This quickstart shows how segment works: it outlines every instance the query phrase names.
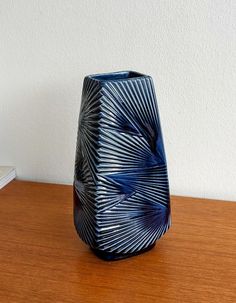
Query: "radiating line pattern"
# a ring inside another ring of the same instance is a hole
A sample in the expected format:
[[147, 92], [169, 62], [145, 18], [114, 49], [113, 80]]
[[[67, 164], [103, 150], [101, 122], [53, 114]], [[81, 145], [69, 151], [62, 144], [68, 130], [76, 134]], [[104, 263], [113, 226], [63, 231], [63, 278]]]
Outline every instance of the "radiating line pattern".
[[75, 161], [74, 190], [74, 218], [75, 226], [80, 237], [88, 244], [94, 247], [96, 244], [96, 206], [95, 202], [96, 194], [98, 154], [99, 119], [100, 109], [100, 88], [99, 84], [86, 77], [84, 81], [83, 88], [79, 119], [76, 154]]
[[103, 76], [89, 76], [85, 78], [82, 97], [76, 153], [74, 190], [75, 204], [74, 215], [76, 228], [81, 238], [93, 248], [118, 254], [131, 254], [144, 249], [151, 245], [165, 233], [170, 225], [170, 211], [169, 190], [166, 161], [159, 117], [154, 87], [151, 77], [132, 72], [122, 72], [119, 78], [119, 73]]

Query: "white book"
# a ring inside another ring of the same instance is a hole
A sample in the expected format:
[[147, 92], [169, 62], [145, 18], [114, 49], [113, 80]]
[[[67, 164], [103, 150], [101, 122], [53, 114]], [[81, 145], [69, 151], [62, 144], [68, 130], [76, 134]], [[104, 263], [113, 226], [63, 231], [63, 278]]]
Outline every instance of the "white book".
[[16, 177], [16, 171], [14, 167], [8, 166], [0, 166], [0, 189], [2, 188], [10, 182]]

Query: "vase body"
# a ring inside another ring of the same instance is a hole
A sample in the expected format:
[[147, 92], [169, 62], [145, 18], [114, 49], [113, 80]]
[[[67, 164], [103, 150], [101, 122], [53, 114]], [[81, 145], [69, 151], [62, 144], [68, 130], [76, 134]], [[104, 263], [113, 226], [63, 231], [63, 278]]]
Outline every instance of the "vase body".
[[123, 258], [137, 254], [153, 247], [156, 241], [166, 232], [170, 225], [170, 205], [167, 167], [159, 116], [154, 87], [152, 77], [135, 72], [127, 71], [87, 76], [84, 80], [79, 120], [75, 165], [74, 186], [74, 224], [81, 239], [90, 246], [97, 255], [104, 259], [110, 260]]

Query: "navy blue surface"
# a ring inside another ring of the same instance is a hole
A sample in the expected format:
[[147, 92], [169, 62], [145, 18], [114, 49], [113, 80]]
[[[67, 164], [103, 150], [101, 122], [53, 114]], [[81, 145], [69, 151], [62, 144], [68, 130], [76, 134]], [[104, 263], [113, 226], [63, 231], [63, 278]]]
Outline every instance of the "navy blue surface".
[[144, 251], [149, 247], [166, 232], [170, 225], [170, 207], [169, 190], [166, 160], [158, 110], [152, 77], [131, 71], [120, 72], [87, 76], [84, 80], [80, 112], [76, 152], [74, 186], [74, 223], [79, 235], [93, 250], [107, 256], [117, 258], [124, 256], [135, 254], [140, 251]]

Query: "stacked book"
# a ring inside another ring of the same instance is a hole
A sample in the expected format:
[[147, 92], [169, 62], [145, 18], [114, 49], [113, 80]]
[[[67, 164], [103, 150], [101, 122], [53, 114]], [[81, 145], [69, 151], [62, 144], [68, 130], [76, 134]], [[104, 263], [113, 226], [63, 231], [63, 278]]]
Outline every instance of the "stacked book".
[[4, 187], [6, 185], [16, 177], [16, 171], [14, 167], [8, 166], [0, 166], [0, 189]]

